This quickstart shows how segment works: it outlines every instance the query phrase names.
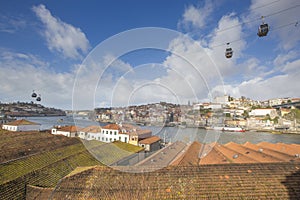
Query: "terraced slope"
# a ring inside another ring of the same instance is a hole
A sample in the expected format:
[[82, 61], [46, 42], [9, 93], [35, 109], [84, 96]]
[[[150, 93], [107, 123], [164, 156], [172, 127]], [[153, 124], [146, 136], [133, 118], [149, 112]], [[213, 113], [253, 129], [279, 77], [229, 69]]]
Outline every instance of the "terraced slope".
[[36, 153], [40, 153], [40, 152], [53, 150], [58, 148], [66, 146], [80, 143], [80, 140], [73, 138], [69, 138], [62, 136], [55, 136], [47, 132], [38, 132], [34, 131], [24, 132], [12, 132], [4, 130], [0, 130], [0, 147], [1, 151], [6, 152], [0, 154], [0, 163], [11, 160], [19, 158], [25, 156], [32, 155]]
[[233, 199], [300, 199], [300, 190], [299, 186], [300, 182], [300, 163], [274, 163], [252, 164], [238, 164], [187, 166], [174, 166], [147, 173], [128, 173], [122, 172], [103, 166], [96, 167], [80, 170], [73, 174], [64, 178], [60, 183], [53, 191], [51, 199], [64, 199], [66, 196], [69, 199], [135, 199]]
[[[81, 140], [74, 138], [70, 138], [63, 136], [58, 136], [45, 132], [14, 132], [2, 131], [0, 134], [1, 159], [0, 168], [0, 199], [24, 199], [27, 193], [26, 186], [30, 185], [45, 188], [49, 188], [56, 186], [60, 179], [64, 177], [78, 167], [89, 166], [102, 165], [87, 149], [88, 146], [90, 151], [102, 156], [103, 161], [108, 164], [113, 163], [125, 157], [143, 149], [129, 144], [124, 144], [114, 143], [109, 144], [96, 141], [89, 141], [87, 146], [84, 145]], [[28, 187], [32, 191], [36, 187]]]
[[102, 163], [106, 165], [110, 165], [135, 153], [143, 150], [143, 148], [139, 147], [126, 143], [119, 142], [107, 143], [103, 143], [103, 145], [100, 145], [94, 146], [95, 143], [98, 143], [98, 141], [83, 141], [84, 144], [90, 153]]

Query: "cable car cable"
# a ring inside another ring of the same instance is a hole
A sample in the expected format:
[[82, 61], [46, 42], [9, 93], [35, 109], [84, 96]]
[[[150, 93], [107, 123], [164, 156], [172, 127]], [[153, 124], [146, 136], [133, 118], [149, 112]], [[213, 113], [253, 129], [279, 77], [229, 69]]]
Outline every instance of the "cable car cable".
[[[296, 28], [298, 24], [300, 20], [300, 19], [299, 20], [286, 24], [278, 26], [274, 28], [272, 28], [272, 32], [276, 31], [283, 28], [293, 25], [294, 25]], [[233, 40], [229, 42], [219, 44], [209, 47], [211, 49], [218, 47], [227, 45], [227, 43], [234, 43], [242, 40], [248, 37], [253, 36], [251, 35], [238, 39]]]
[[[232, 29], [241, 25], [243, 25], [257, 21], [261, 20], [261, 17], [257, 18], [255, 18], [255, 19], [244, 22], [242, 22], [232, 26], [219, 30], [215, 31], [217, 33], [225, 31]], [[294, 5], [296, 6], [292, 6], [282, 10], [280, 10], [276, 12], [266, 15], [263, 16], [264, 18], [276, 15], [287, 11], [295, 8], [299, 7], [300, 5]]]

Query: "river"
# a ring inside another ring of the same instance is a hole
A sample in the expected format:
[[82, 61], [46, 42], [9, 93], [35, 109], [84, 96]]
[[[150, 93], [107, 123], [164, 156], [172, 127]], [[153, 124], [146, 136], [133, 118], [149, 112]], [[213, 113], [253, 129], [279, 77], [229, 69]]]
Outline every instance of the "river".
[[[194, 141], [198, 141], [202, 143], [206, 143], [217, 142], [221, 144], [225, 144], [229, 142], [233, 142], [237, 143], [242, 144], [246, 142], [250, 142], [255, 144], [261, 142], [265, 142], [276, 143], [280, 142], [285, 143], [291, 143], [300, 144], [300, 135], [294, 134], [275, 134], [264, 132], [253, 132], [249, 131], [243, 132], [226, 132], [193, 128], [162, 127], [150, 126], [144, 126], [143, 129], [149, 129], [152, 131], [153, 135], [157, 135], [165, 141], [168, 142], [174, 142], [179, 140], [187, 143]], [[88, 120], [81, 117], [63, 116], [57, 116], [55, 117], [27, 117], [26, 119], [30, 121], [36, 122], [41, 124], [41, 130], [50, 129], [54, 126], [61, 125], [75, 125], [80, 127], [84, 127], [92, 125], [98, 125], [102, 126], [106, 124], [100, 123]]]

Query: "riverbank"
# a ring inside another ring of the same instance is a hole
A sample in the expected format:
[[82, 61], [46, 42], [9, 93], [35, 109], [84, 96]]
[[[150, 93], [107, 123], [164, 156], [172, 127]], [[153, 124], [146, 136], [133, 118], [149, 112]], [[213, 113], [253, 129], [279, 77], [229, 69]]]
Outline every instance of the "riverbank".
[[293, 134], [300, 135], [300, 131], [284, 130], [274, 130], [258, 129], [252, 129], [248, 131], [257, 132], [264, 132], [274, 134]]

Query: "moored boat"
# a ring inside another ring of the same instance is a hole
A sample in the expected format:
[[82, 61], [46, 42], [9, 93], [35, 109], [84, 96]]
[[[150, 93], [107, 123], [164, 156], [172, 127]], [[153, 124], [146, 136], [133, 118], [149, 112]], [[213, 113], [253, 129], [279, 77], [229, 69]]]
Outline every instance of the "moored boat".
[[244, 129], [240, 127], [236, 127], [222, 126], [213, 126], [208, 129], [212, 130], [223, 131], [238, 132], [245, 132], [245, 129]]

